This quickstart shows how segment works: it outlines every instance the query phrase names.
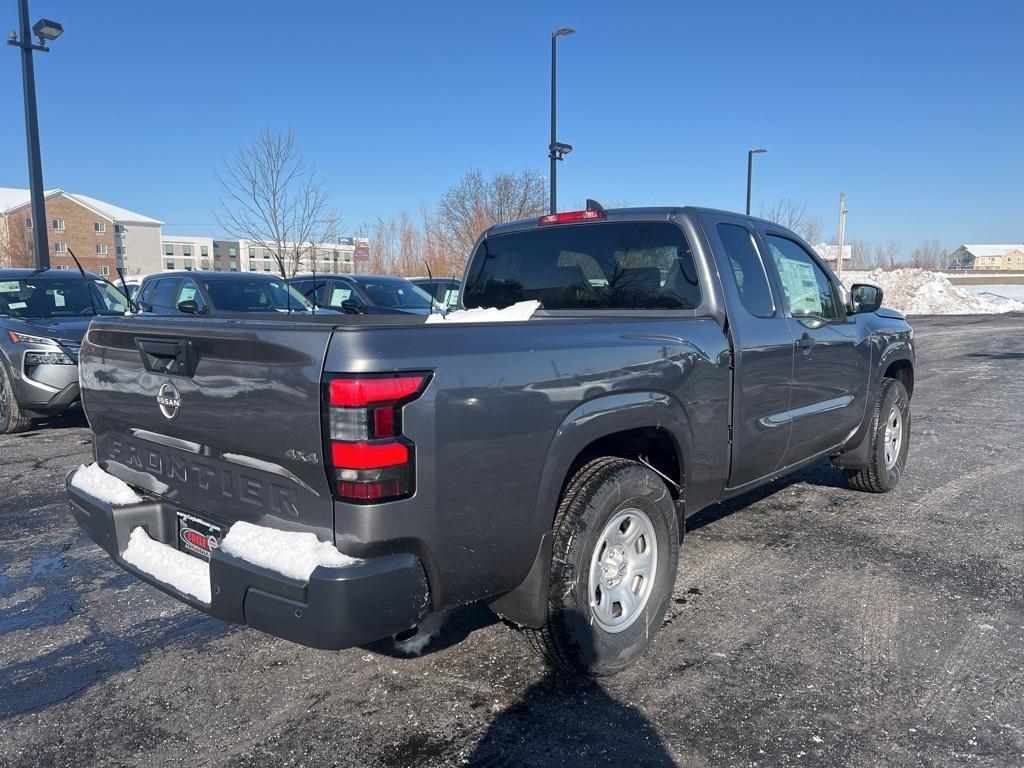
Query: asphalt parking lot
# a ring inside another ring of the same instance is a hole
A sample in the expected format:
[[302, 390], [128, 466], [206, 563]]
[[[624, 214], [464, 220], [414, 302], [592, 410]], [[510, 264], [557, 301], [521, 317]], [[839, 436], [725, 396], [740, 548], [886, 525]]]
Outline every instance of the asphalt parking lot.
[[65, 419], [33, 432], [0, 439], [0, 765], [56, 765], [623, 766], [1024, 766], [1024, 316], [916, 319], [919, 355], [908, 475], [895, 493], [879, 497], [850, 491], [827, 462], [750, 495], [704, 511], [689, 521], [672, 607], [651, 651], [632, 670], [595, 684], [552, 674], [511, 630], [477, 607], [457, 611], [424, 656], [399, 658], [387, 646], [338, 652], [315, 651], [207, 618], [121, 572], [71, 522], [62, 494], [65, 468], [90, 459], [90, 434], [82, 419]]

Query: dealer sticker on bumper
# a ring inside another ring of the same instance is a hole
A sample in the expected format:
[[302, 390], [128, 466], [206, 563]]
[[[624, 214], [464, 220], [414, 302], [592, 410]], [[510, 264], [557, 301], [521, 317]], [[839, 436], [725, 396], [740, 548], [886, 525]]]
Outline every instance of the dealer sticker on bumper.
[[223, 534], [221, 527], [197, 517], [178, 511], [178, 549], [206, 560], [210, 560], [210, 551], [218, 547]]

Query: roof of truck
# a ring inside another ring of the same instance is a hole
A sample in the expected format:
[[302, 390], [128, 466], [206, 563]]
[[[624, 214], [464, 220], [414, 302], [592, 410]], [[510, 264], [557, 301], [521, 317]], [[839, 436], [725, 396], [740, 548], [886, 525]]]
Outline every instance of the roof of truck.
[[[682, 213], [693, 215], [705, 213], [735, 216], [768, 223], [772, 223], [754, 216], [747, 216], [739, 212], [696, 206], [651, 206], [649, 207], [629, 207], [605, 209], [605, 218], [595, 221], [569, 222], [573, 224], [599, 223], [599, 221], [619, 221], [640, 220], [653, 221], [670, 219]], [[538, 225], [539, 217], [532, 217], [491, 226], [486, 232], [489, 235], [532, 229]], [[565, 226], [568, 223], [554, 226]]]

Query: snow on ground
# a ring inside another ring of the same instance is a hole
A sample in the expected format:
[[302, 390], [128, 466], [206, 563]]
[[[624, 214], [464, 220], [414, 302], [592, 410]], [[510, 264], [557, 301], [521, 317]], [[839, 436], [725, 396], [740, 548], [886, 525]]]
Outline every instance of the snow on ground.
[[1024, 284], [1016, 285], [1002, 284], [998, 285], [964, 285], [962, 288], [977, 296], [987, 299], [998, 301], [1014, 300], [1024, 302]]
[[113, 505], [124, 505], [138, 503], [142, 500], [125, 482], [107, 473], [97, 463], [93, 463], [88, 466], [80, 465], [71, 481], [71, 485], [81, 490], [85, 493], [95, 498]]
[[426, 323], [473, 323], [511, 321], [524, 321], [529, 319], [540, 306], [540, 301], [532, 301], [519, 302], [503, 309], [491, 308], [476, 308], [451, 312], [446, 315], [440, 315], [436, 314], [428, 316]]
[[[956, 286], [943, 274], [915, 268], [903, 268], [892, 270], [876, 270], [869, 272], [843, 272], [843, 282], [848, 286], [855, 282], [870, 282], [879, 285], [884, 291], [883, 305], [909, 315], [934, 315], [989, 314], [1024, 311], [1024, 301], [987, 295], [978, 295], [964, 287]], [[989, 286], [972, 286], [972, 288], [992, 288]]]
[[252, 563], [275, 571], [291, 578], [307, 581], [315, 568], [319, 565], [330, 567], [340, 567], [354, 564], [361, 561], [342, 553], [329, 543], [320, 541], [312, 532], [285, 532], [240, 521], [234, 523], [220, 543], [220, 548], [227, 553]]
[[208, 604], [211, 600], [209, 566], [206, 561], [180, 551], [150, 538], [142, 527], [137, 527], [131, 533], [128, 546], [123, 554], [123, 559], [151, 577], [199, 600]]

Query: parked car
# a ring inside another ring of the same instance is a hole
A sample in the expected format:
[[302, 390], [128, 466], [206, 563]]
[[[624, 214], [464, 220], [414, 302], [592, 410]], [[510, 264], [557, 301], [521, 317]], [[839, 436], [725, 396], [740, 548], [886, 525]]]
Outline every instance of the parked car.
[[430, 294], [404, 278], [392, 276], [368, 275], [329, 275], [302, 275], [292, 278], [288, 281], [309, 300], [315, 302], [319, 306], [353, 314], [403, 314], [426, 315], [443, 310], [443, 306], [433, 300]]
[[128, 306], [121, 292], [95, 274], [64, 270], [2, 269], [0, 273], [0, 393], [0, 433], [18, 432], [28, 428], [33, 419], [79, 407], [78, 354], [83, 334], [90, 321], [97, 315], [123, 315]]
[[140, 313], [177, 316], [183, 314], [195, 315], [264, 312], [310, 312], [312, 304], [297, 291], [280, 278], [268, 273], [197, 271], [178, 271], [149, 275], [143, 281], [135, 300]]
[[415, 277], [410, 279], [410, 281], [431, 295], [441, 306], [451, 309], [457, 308], [459, 303], [459, 294], [461, 286], [461, 280], [453, 278]]
[[[907, 459], [915, 359], [912, 329], [900, 313], [880, 308], [882, 292], [877, 286], [856, 283], [848, 292], [810, 246], [789, 230], [758, 218], [701, 208], [594, 209], [489, 227], [476, 244], [463, 285], [464, 307], [505, 307], [538, 300], [544, 308], [517, 322], [463, 322], [404, 316], [311, 316], [278, 323], [226, 325], [211, 319], [96, 319], [82, 348], [83, 397], [99, 465], [143, 495], [143, 502], [118, 508], [68, 483], [71, 508], [79, 524], [123, 568], [203, 612], [318, 648], [342, 648], [413, 630], [430, 615], [480, 600], [525, 631], [552, 662], [597, 675], [617, 673], [639, 657], [655, 636], [671, 597], [686, 517], [814, 462], [830, 458], [862, 491], [885, 492], [899, 484]], [[283, 548], [269, 544], [300, 531], [326, 556], [297, 574], [272, 557]], [[191, 587], [180, 585], [148, 563], [167, 554], [190, 563]], [[146, 345], [158, 345], [173, 365], [147, 359]]]

